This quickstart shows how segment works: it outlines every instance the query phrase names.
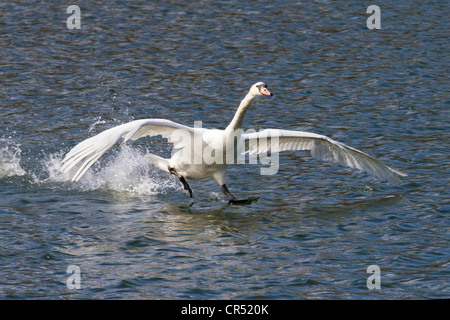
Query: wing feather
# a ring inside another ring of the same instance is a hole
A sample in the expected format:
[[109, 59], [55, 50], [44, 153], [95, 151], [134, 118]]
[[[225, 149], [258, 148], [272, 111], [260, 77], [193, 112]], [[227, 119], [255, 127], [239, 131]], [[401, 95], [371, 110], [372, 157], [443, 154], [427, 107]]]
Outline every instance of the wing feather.
[[80, 166], [72, 178], [73, 181], [78, 181], [86, 172], [103, 154], [120, 141], [135, 140], [147, 136], [155, 136], [160, 135], [167, 139], [177, 147], [182, 148], [182, 141], [173, 139], [173, 132], [177, 130], [183, 130], [188, 134], [192, 135], [195, 129], [164, 119], [143, 119], [137, 120], [111, 128], [81, 142], [74, 147], [65, 157], [62, 162], [61, 172], [66, 173], [80, 163]]
[[406, 176], [406, 174], [393, 169], [376, 159], [363, 152], [332, 139], [326, 136], [307, 132], [286, 130], [268, 129], [258, 132], [243, 134], [246, 147], [244, 151], [250, 155], [260, 154], [264, 154], [269, 151], [276, 152], [291, 150], [309, 150], [313, 158], [334, 163], [363, 171], [380, 179], [396, 184], [400, 182], [399, 176]]

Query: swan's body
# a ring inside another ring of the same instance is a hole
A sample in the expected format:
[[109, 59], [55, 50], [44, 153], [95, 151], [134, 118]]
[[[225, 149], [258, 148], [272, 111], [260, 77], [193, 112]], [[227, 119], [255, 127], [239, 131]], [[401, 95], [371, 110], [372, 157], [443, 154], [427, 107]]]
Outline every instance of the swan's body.
[[114, 127], [83, 141], [73, 148], [66, 156], [63, 161], [62, 171], [67, 172], [77, 165], [81, 163], [73, 177], [72, 181], [78, 181], [95, 161], [120, 140], [134, 140], [147, 136], [154, 136], [161, 135], [174, 145], [171, 159], [166, 159], [153, 154], [149, 154], [150, 161], [161, 169], [177, 176], [192, 198], [192, 192], [185, 179], [202, 179], [211, 177], [217, 181], [231, 202], [239, 202], [228, 190], [226, 186], [226, 172], [229, 165], [238, 157], [244, 153], [252, 155], [265, 153], [270, 150], [274, 152], [289, 150], [309, 150], [314, 158], [335, 162], [341, 165], [362, 170], [383, 180], [397, 183], [404, 174], [389, 167], [370, 156], [360, 151], [322, 135], [297, 131], [271, 129], [246, 134], [242, 130], [242, 123], [245, 113], [255, 97], [263, 95], [272, 95], [264, 83], [258, 82], [252, 86], [249, 92], [240, 104], [234, 117], [225, 130], [199, 128], [186, 126], [164, 119], [142, 119]]

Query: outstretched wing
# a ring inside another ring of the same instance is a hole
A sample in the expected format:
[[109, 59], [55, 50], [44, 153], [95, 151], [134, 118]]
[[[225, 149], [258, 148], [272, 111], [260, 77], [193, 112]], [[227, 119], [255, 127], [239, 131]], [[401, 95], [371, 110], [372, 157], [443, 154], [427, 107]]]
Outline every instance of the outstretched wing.
[[63, 160], [63, 165], [61, 171], [65, 173], [81, 162], [80, 166], [71, 180], [78, 181], [85, 173], [104, 153], [121, 140], [126, 141], [130, 139], [135, 140], [147, 136], [155, 136], [160, 135], [167, 139], [176, 147], [180, 147], [180, 140], [173, 140], [175, 130], [182, 130], [192, 136], [194, 129], [165, 119], [144, 119], [137, 120], [111, 128], [81, 142], [77, 145], [67, 154]]
[[358, 169], [366, 172], [383, 180], [396, 184], [400, 182], [399, 176], [406, 176], [406, 174], [391, 168], [380, 161], [372, 157], [365, 153], [334, 140], [326, 136], [307, 132], [272, 129], [268, 129], [259, 132], [243, 134], [242, 136], [245, 142], [245, 152], [252, 155], [270, 152], [277, 152], [291, 150], [311, 150], [311, 157], [321, 160], [337, 163], [340, 165]]

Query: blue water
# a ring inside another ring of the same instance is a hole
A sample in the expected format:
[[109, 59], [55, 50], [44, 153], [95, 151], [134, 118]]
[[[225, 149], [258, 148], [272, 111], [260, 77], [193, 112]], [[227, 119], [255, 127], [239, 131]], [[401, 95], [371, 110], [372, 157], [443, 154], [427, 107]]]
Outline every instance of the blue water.
[[[37, 4], [16, 1], [0, 3], [0, 299], [427, 299], [450, 298], [449, 271], [449, 119], [449, 5], [443, 1], [377, 1], [381, 11], [381, 30], [369, 30], [366, 25], [368, 3], [363, 1], [167, 1], [106, 2], [76, 1], [81, 10], [81, 29], [67, 29], [67, 5], [54, 1]], [[321, 133], [361, 150], [408, 174], [397, 187], [359, 172], [314, 160], [305, 152], [284, 152], [277, 175], [260, 176], [260, 165], [236, 165], [229, 170], [228, 188], [239, 197], [260, 196], [258, 201], [246, 206], [228, 206], [219, 186], [211, 180], [189, 182], [195, 194], [192, 202], [176, 178], [159, 171], [145, 160], [146, 151], [168, 156], [170, 148], [162, 138], [144, 139], [113, 148], [76, 184], [60, 173], [62, 157], [78, 142], [116, 125], [143, 118], [165, 118], [191, 126], [200, 119], [205, 127], [225, 128], [250, 85], [265, 80], [275, 97], [255, 101], [244, 120], [245, 129], [281, 128]], [[369, 265], [379, 266], [380, 289], [368, 289]], [[79, 267], [80, 289], [69, 289], [69, 266]]]

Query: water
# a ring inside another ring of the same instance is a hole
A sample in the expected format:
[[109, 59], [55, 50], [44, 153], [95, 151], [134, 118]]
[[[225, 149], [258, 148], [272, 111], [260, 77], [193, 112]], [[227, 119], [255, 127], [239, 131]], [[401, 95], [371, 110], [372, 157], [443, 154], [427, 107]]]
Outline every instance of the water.
[[[449, 175], [449, 105], [448, 66], [449, 8], [444, 2], [401, 1], [376, 3], [381, 9], [381, 30], [368, 30], [365, 2], [323, 1], [277, 1], [194, 1], [99, 2], [77, 1], [81, 9], [81, 29], [67, 30], [67, 5], [52, 1], [38, 4], [17, 1], [0, 3], [0, 78], [0, 298], [5, 299], [428, 299], [449, 298], [449, 197], [447, 187]], [[361, 173], [310, 159], [307, 153], [287, 152], [282, 155], [278, 175], [261, 177], [258, 165], [233, 166], [229, 171], [228, 188], [239, 197], [260, 196], [259, 201], [243, 206], [229, 206], [215, 181], [189, 181], [195, 195], [193, 204], [177, 179], [158, 171], [145, 160], [146, 151], [167, 155], [171, 151], [161, 138], [144, 139], [115, 148], [98, 161], [78, 184], [59, 172], [64, 154], [80, 141], [113, 126], [140, 118], [165, 118], [192, 126], [195, 120], [203, 120], [203, 127], [225, 127], [252, 83], [265, 80], [275, 97], [256, 101], [244, 120], [245, 129], [284, 128], [324, 134], [368, 153], [409, 175], [398, 188]], [[381, 289], [369, 290], [366, 284], [370, 264], [380, 267]], [[68, 266], [80, 267], [80, 290], [67, 288]]]

